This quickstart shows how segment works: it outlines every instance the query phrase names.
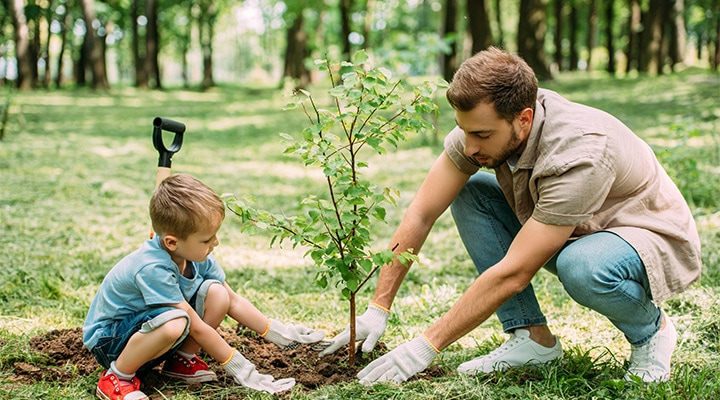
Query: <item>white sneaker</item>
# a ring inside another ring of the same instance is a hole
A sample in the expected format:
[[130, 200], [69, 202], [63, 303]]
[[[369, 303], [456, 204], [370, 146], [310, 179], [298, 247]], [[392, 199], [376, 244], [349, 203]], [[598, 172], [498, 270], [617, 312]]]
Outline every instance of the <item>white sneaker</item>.
[[624, 379], [631, 382], [635, 376], [639, 377], [645, 382], [663, 382], [668, 380], [670, 376], [670, 363], [672, 354], [676, 346], [677, 340], [677, 332], [670, 318], [662, 311], [663, 318], [665, 319], [665, 327], [661, 330], [647, 343], [641, 346], [631, 345], [632, 352], [630, 359], [630, 365]]
[[555, 335], [556, 343], [553, 347], [546, 347], [541, 345], [530, 339], [530, 332], [525, 329], [517, 329], [510, 334], [510, 338], [501, 346], [490, 353], [461, 364], [457, 369], [458, 372], [466, 374], [487, 373], [494, 371], [500, 371], [512, 367], [535, 364], [542, 364], [553, 360], [562, 358], [562, 347], [559, 339]]

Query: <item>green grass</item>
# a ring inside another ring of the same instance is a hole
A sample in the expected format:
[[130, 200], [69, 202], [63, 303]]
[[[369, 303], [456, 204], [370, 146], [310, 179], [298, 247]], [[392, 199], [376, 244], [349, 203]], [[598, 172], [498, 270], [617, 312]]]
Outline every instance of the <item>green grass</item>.
[[[305, 122], [298, 112], [281, 111], [286, 101], [275, 89], [226, 86], [204, 93], [176, 90], [157, 92], [117, 89], [108, 94], [85, 91], [15, 93], [6, 135], [0, 146], [0, 244], [3, 266], [0, 270], [0, 398], [27, 399], [90, 399], [96, 377], [79, 376], [67, 383], [46, 382], [19, 386], [9, 379], [19, 362], [44, 364], [49, 360], [31, 350], [27, 339], [55, 328], [79, 328], [90, 302], [105, 273], [123, 256], [136, 248], [149, 234], [147, 203], [154, 185], [158, 157], [151, 143], [152, 119], [159, 116], [180, 120], [188, 126], [182, 150], [173, 158], [173, 172], [191, 173], [221, 193], [253, 194], [264, 209], [291, 212], [308, 192], [321, 192], [322, 178], [282, 153], [279, 132], [298, 133]], [[529, 399], [705, 399], [720, 397], [720, 259], [720, 172], [718, 76], [693, 69], [677, 75], [658, 78], [619, 79], [567, 75], [547, 85], [569, 98], [613, 112], [650, 143], [692, 204], [703, 246], [704, 273], [699, 283], [663, 304], [681, 333], [670, 383], [641, 385], [621, 381], [629, 347], [620, 333], [603, 318], [572, 302], [552, 275], [541, 271], [533, 284], [554, 331], [562, 338], [567, 351], [563, 361], [539, 368], [478, 377], [458, 376], [453, 372], [460, 362], [489, 351], [504, 340], [498, 321], [493, 317], [442, 353], [434, 363], [450, 373], [435, 380], [366, 388], [356, 383], [327, 386], [308, 394], [295, 390], [287, 399]], [[334, 333], [346, 325], [347, 305], [334, 290], [322, 291], [312, 283], [314, 270], [299, 248], [269, 248], [269, 236], [243, 233], [230, 215], [220, 232], [221, 245], [215, 252], [228, 274], [228, 282], [273, 318], [299, 322]], [[389, 327], [382, 340], [392, 348], [422, 332], [456, 300], [476, 275], [464, 250], [448, 212], [440, 218], [423, 249], [419, 264], [411, 270], [395, 301]], [[453, 114], [439, 95], [442, 113], [437, 121], [439, 136], [416, 137], [382, 158], [373, 158], [366, 173], [380, 184], [398, 188], [401, 192], [398, 209], [388, 209], [388, 225], [374, 225], [378, 248], [384, 247], [439, 149], [443, 134], [453, 125]], [[251, 398], [273, 398], [265, 394], [226, 390], [211, 392], [207, 389], [200, 394], [189, 392], [177, 398], [192, 399], [249, 394]], [[361, 309], [371, 296], [372, 284], [359, 295]]]

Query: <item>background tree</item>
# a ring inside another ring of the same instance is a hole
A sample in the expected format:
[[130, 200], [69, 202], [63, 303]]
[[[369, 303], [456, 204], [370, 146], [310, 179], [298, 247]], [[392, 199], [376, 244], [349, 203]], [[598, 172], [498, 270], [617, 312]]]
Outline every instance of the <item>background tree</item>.
[[545, 5], [543, 0], [520, 0], [519, 24], [517, 38], [517, 47], [518, 51], [528, 64], [532, 68], [539, 79], [550, 79], [552, 76], [550, 72], [544, 47], [544, 43], [546, 30], [546, 18]]
[[97, 89], [109, 89], [109, 83], [107, 78], [104, 48], [104, 35], [98, 35], [97, 30], [103, 27], [97, 18], [95, 11], [95, 6], [93, 0], [79, 0], [82, 10], [85, 23], [85, 32], [84, 41], [82, 49], [83, 56], [78, 64], [78, 71], [82, 71], [84, 81], [84, 72], [87, 65], [93, 73], [92, 84], [92, 88]]
[[310, 82], [310, 73], [305, 64], [308, 53], [308, 35], [306, 31], [304, 14], [305, 6], [304, 2], [297, 1], [291, 4], [285, 14], [285, 19], [287, 27], [286, 45], [284, 61], [283, 77], [293, 79], [297, 88], [306, 88]]
[[458, 8], [457, 0], [446, 0], [444, 10], [444, 18], [441, 32], [441, 36], [445, 38], [451, 43], [450, 49], [445, 53], [441, 53], [441, 70], [444, 79], [449, 82], [454, 74], [458, 66], [457, 55], [457, 44], [455, 38], [457, 38], [457, 29], [456, 24]]
[[14, 29], [15, 53], [17, 64], [17, 78], [16, 87], [22, 90], [28, 90], [34, 87], [33, 75], [32, 71], [33, 67], [30, 54], [29, 41], [29, 30], [24, 10], [24, 4], [23, 0], [7, 0], [7, 5], [12, 16], [12, 20]]
[[474, 54], [489, 47], [493, 44], [493, 39], [490, 27], [490, 20], [487, 11], [485, 0], [467, 0], [466, 4], [468, 17], [468, 27], [471, 34], [472, 42], [472, 54]]

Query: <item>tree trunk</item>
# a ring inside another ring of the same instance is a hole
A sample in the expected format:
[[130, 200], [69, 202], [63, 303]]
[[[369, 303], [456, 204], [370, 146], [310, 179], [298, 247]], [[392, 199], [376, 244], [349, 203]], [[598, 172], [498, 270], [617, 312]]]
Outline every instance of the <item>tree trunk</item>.
[[546, 15], [543, 0], [520, 0], [520, 13], [518, 35], [518, 51], [523, 58], [534, 71], [539, 80], [546, 80], [552, 78], [544, 48], [544, 42], [546, 30], [546, 25], [545, 21]]
[[146, 53], [144, 67], [145, 71], [150, 87], [154, 87], [158, 89], [162, 88], [158, 57], [159, 51], [160, 36], [159, 36], [157, 8], [158, 8], [157, 0], [146, 0], [146, 16], [147, 20], [146, 33]]
[[638, 68], [640, 72], [660, 74], [662, 70], [661, 60], [662, 56], [663, 26], [663, 13], [664, 0], [650, 0], [649, 7], [646, 13], [643, 13], [642, 20], [643, 31], [641, 37], [640, 58]]
[[720, 15], [716, 15], [715, 24], [716, 33], [715, 36], [715, 43], [714, 56], [711, 57], [711, 66], [714, 71], [717, 71], [720, 64]]
[[17, 61], [17, 80], [16, 87], [21, 90], [27, 90], [31, 89], [35, 86], [32, 77], [32, 65], [30, 57], [29, 40], [29, 29], [24, 10], [24, 0], [10, 0], [6, 3], [12, 16], [15, 41], [15, 49]]
[[563, 65], [563, 47], [562, 43], [563, 39], [563, 11], [564, 5], [563, 0], [555, 0], [554, 3], [555, 25], [554, 44], [555, 50], [554, 57], [554, 61], [557, 67], [558, 71], [564, 70]]
[[132, 38], [132, 53], [135, 70], [135, 86], [139, 88], [149, 88], [149, 82], [148, 77], [145, 71], [145, 58], [143, 50], [142, 52], [140, 46], [142, 42], [140, 36], [139, 28], [137, 22], [141, 5], [139, 0], [133, 0], [130, 12], [131, 16]]
[[306, 88], [310, 82], [310, 75], [308, 70], [305, 66], [305, 60], [307, 56], [307, 47], [308, 37], [304, 28], [304, 21], [303, 10], [298, 10], [295, 18], [292, 24], [287, 31], [287, 36], [284, 69], [283, 76], [291, 78], [295, 81], [297, 88]]
[[577, 7], [575, 3], [578, 0], [571, 0], [570, 11], [570, 15], [569, 19], [570, 21], [569, 32], [570, 30], [569, 43], [570, 52], [569, 61], [569, 65], [568, 69], [571, 71], [577, 70], [579, 62], [578, 42], [577, 38], [577, 34], [579, 27]]
[[340, 0], [341, 33], [342, 45], [342, 51], [346, 61], [350, 61], [352, 55], [351, 52], [351, 47], [350, 38], [351, 30], [350, 15], [352, 7], [352, 0]]
[[605, 19], [606, 21], [605, 25], [606, 47], [608, 54], [608, 63], [606, 69], [607, 72], [614, 75], [616, 71], [615, 51], [614, 42], [613, 27], [615, 22], [614, 19], [614, 0], [605, 0]]
[[[457, 33], [456, 21], [457, 17], [457, 0], [445, 0], [445, 9], [444, 22], [442, 26], [441, 37], [446, 38]], [[451, 43], [449, 54], [441, 53], [441, 68], [444, 79], [448, 82], [450, 82], [457, 68], [457, 43]]]
[[214, 36], [214, 26], [216, 18], [216, 8], [212, 1], [210, 1], [201, 5], [200, 18], [199, 24], [200, 28], [200, 39], [202, 52], [203, 68], [203, 75], [201, 87], [204, 90], [215, 86], [213, 74], [213, 62], [212, 64], [213, 50], [212, 43]]
[[106, 72], [104, 58], [104, 45], [100, 43], [93, 27], [93, 23], [96, 19], [93, 0], [82, 0], [80, 1], [86, 27], [85, 41], [87, 46], [87, 59], [93, 74], [93, 89], [109, 89]]
[[53, 0], [49, 0], [47, 9], [45, 10], [46, 28], [46, 34], [47, 42], [42, 52], [43, 57], [45, 60], [45, 68], [44, 75], [43, 86], [49, 88], [52, 81], [51, 71], [50, 54], [50, 39], [52, 35], [51, 27], [51, 23], [53, 15]]
[[497, 32], [498, 32], [496, 44], [499, 47], [503, 48], [505, 44], [503, 28], [502, 24], [501, 11], [502, 7], [501, 6], [501, 0], [495, 0], [495, 18], [497, 26]]
[[490, 29], [490, 25], [489, 18], [486, 7], [485, 0], [468, 0], [466, 5], [469, 23], [468, 24], [472, 39], [472, 54], [474, 54], [489, 47], [493, 44], [492, 33]]
[[683, 16], [684, 12], [684, 0], [673, 0], [670, 8], [669, 23], [668, 54], [671, 70], [675, 71], [676, 64], [683, 62], [685, 56], [686, 48], [685, 48], [687, 39], [686, 30]]
[[586, 66], [586, 71], [593, 71], [592, 56], [593, 50], [596, 46], [597, 38], [596, 40], [597, 34], [598, 20], [596, 0], [590, 0], [588, 5], [589, 13], [589, 19], [587, 39], [587, 53], [588, 51]]
[[370, 38], [372, 30], [373, 19], [373, 15], [375, 6], [375, 0], [367, 0], [365, 7], [365, 13], [363, 27], [363, 39], [362, 48], [366, 50], [370, 48], [371, 43]]
[[73, 6], [73, 0], [67, 0], [66, 4], [65, 13], [61, 26], [60, 37], [60, 46], [57, 61], [57, 75], [55, 78], [55, 87], [60, 88], [63, 82], [64, 66], [63, 60], [66, 48], [69, 45], [67, 39], [67, 32], [72, 30], [72, 23], [73, 23], [70, 10]]
[[628, 24], [628, 43], [626, 51], [626, 73], [639, 68], [640, 50], [640, 45], [641, 13], [640, 0], [629, 0], [629, 6], [630, 10]]

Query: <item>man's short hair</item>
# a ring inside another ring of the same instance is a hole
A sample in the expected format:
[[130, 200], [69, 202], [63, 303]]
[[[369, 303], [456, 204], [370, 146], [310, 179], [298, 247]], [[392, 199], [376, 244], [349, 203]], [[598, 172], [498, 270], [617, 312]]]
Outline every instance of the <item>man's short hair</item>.
[[446, 94], [447, 100], [454, 109], [460, 111], [470, 111], [480, 104], [486, 103], [493, 104], [496, 111], [500, 117], [511, 122], [523, 109], [530, 108], [534, 110], [537, 97], [538, 81], [533, 71], [524, 60], [519, 57], [494, 47], [490, 47], [486, 50], [480, 51], [462, 63], [455, 74]]

